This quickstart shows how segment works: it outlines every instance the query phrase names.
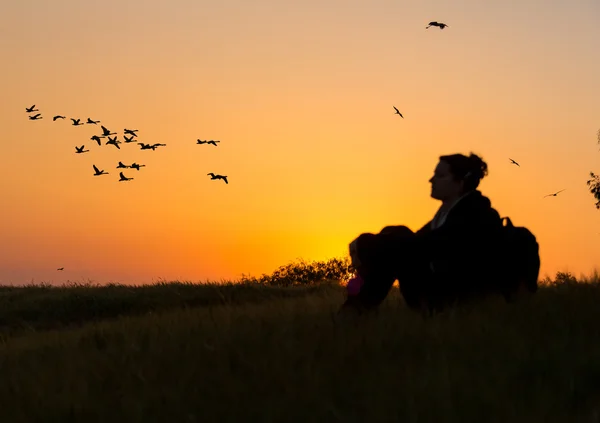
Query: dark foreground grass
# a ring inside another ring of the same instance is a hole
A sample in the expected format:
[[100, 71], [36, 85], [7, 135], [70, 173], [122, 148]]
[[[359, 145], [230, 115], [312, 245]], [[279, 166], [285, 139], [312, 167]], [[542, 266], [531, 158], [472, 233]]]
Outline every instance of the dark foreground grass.
[[243, 276], [241, 280], [198, 284], [186, 282], [173, 282], [139, 286], [123, 285], [99, 285], [91, 282], [83, 283], [72, 282], [62, 286], [55, 286], [48, 284], [29, 285], [24, 287], [0, 286], [0, 339], [25, 332], [81, 326], [86, 323], [123, 316], [140, 315], [175, 309], [206, 306], [256, 303], [271, 299], [294, 298], [317, 293], [321, 296], [332, 290], [340, 291], [339, 282], [348, 278], [352, 270], [348, 258], [333, 258], [325, 261], [297, 261], [281, 266], [272, 273], [254, 277]]
[[[542, 288], [532, 300], [512, 305], [493, 300], [468, 310], [454, 310], [426, 319], [405, 309], [395, 290], [377, 315], [355, 324], [350, 322], [336, 324], [332, 318], [343, 298], [342, 290], [325, 285], [297, 298], [261, 298], [259, 302], [228, 302], [86, 323], [78, 328], [24, 332], [5, 337], [0, 347], [0, 422], [375, 422], [597, 422], [600, 409], [600, 285], [568, 282]], [[19, 315], [18, 307], [14, 305], [13, 316]]]
[[0, 339], [22, 333], [81, 326], [86, 323], [125, 316], [149, 314], [169, 310], [194, 307], [256, 303], [272, 299], [293, 298], [333, 290], [339, 291], [339, 286], [328, 284], [281, 287], [252, 282], [234, 283], [235, 282], [197, 284], [176, 282], [139, 286], [115, 285], [73, 284], [62, 286], [41, 285], [22, 287], [0, 287]]

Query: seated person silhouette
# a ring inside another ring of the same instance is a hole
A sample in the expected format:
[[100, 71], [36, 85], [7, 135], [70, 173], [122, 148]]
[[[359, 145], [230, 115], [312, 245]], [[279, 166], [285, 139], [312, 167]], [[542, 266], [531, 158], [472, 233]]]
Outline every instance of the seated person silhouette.
[[431, 197], [443, 202], [433, 219], [415, 233], [406, 226], [386, 226], [379, 234], [363, 233], [350, 244], [350, 257], [357, 276], [348, 284], [348, 298], [340, 310], [344, 313], [360, 313], [376, 309], [388, 294], [394, 282], [398, 280], [401, 294], [409, 308], [431, 312], [438, 311], [449, 305], [478, 298], [489, 292], [490, 266], [494, 265], [496, 242], [502, 228], [502, 221], [498, 212], [491, 205], [491, 201], [476, 190], [482, 178], [487, 175], [487, 164], [477, 155], [454, 154], [441, 156], [431, 179]]

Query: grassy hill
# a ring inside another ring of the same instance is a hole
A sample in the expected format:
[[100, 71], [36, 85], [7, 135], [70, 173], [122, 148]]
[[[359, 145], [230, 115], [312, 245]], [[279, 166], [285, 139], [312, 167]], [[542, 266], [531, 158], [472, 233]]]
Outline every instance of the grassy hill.
[[600, 283], [597, 274], [582, 282], [563, 272], [546, 281], [531, 300], [509, 305], [494, 299], [469, 309], [451, 310], [429, 318], [408, 311], [395, 288], [377, 315], [355, 323], [335, 321], [333, 317], [345, 295], [336, 278], [345, 278], [343, 262], [292, 264], [260, 278], [246, 278], [235, 283], [197, 285], [177, 282], [143, 286], [95, 286], [91, 285], [0, 287], [0, 422], [315, 422], [600, 422]]

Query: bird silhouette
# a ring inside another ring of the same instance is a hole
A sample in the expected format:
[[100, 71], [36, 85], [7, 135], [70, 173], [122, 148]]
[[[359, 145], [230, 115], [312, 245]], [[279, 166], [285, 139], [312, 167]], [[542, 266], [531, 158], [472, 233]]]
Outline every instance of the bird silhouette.
[[439, 23], [435, 21], [431, 21], [433, 22], [429, 22], [428, 26], [425, 28], [427, 29], [432, 26], [436, 26], [443, 30], [446, 27], [448, 27], [448, 25], [444, 23]]
[[73, 123], [71, 124], [74, 126], [78, 126], [85, 125], [79, 121], [82, 119], [78, 119], [70, 118], [71, 119]]
[[90, 139], [97, 142], [97, 143], [100, 147], [102, 145], [101, 142], [101, 138], [106, 138], [103, 136], [99, 136], [95, 135], [90, 138]]
[[119, 181], [129, 181], [135, 179], [133, 178], [128, 178], [124, 176], [123, 172], [120, 172], [120, 177]]
[[403, 116], [398, 109], [394, 106], [393, 107], [395, 110], [395, 114], [397, 114], [401, 117], [403, 118]]
[[32, 120], [38, 120], [43, 118], [40, 113], [36, 113], [38, 114], [32, 116], [28, 116], [29, 119]]
[[120, 161], [119, 160], [118, 165], [116, 168], [128, 168], [130, 167], [124, 164]]
[[106, 145], [113, 145], [117, 148], [120, 149], [120, 147], [118, 144], [122, 143], [121, 142], [117, 140], [117, 137], [111, 138], [109, 135], [108, 140], [105, 144]]
[[77, 147], [76, 145], [75, 149], [76, 147], [76, 154], [85, 153], [85, 152], [89, 152], [89, 150], [84, 150], [85, 145], [80, 146], [82, 147]]
[[57, 271], [63, 271], [64, 269], [64, 267], [60, 267], [62, 268], [57, 268]]
[[123, 142], [127, 143], [136, 142], [134, 139], [134, 136], [129, 137], [129, 138], [125, 135], [124, 134], [124, 139], [125, 141]]
[[139, 171], [140, 169], [140, 167], [145, 167], [145, 165], [141, 165], [134, 162], [131, 166], [129, 167], [135, 169]]
[[103, 130], [103, 136], [116, 135], [116, 133], [114, 132], [110, 132], [110, 130], [105, 127], [101, 125], [101, 129]]
[[95, 172], [94, 176], [96, 176], [108, 174], [108, 173], [103, 170], [99, 170], [96, 166], [97, 165], [93, 165], [93, 167]]
[[150, 149], [154, 150], [159, 146], [166, 146], [166, 144], [154, 144], [152, 145], [143, 143], [139, 143], [137, 144], [141, 146], [141, 150], [145, 150]]
[[89, 124], [97, 124], [101, 122], [99, 121], [95, 121], [88, 117], [86, 123]]
[[65, 119], [66, 117], [61, 115], [57, 115], [53, 117], [53, 121], [56, 121], [58, 119]]
[[566, 189], [562, 189], [562, 190], [556, 192], [552, 194], [545, 195], [543, 198], [550, 196], [554, 196], [555, 197], [561, 192], [565, 190]]
[[221, 142], [218, 140], [205, 140], [203, 141], [198, 139], [197, 142], [197, 144], [211, 144], [215, 146], [217, 146], [218, 145], [216, 144]]
[[520, 164], [518, 163], [514, 160], [510, 158], [508, 159], [514, 164], [520, 167]]
[[40, 111], [37, 109], [35, 109], [35, 105], [30, 106], [32, 107], [26, 108], [26, 112], [29, 113], [37, 111]]
[[211, 180], [216, 180], [220, 179], [224, 180], [225, 183], [228, 184], [227, 176], [225, 175], [221, 175], [215, 174], [211, 172], [206, 175], [211, 176]]
[[139, 131], [136, 129], [132, 130], [124, 128], [124, 134], [127, 134], [132, 136], [137, 137], [136, 131], [137, 132]]

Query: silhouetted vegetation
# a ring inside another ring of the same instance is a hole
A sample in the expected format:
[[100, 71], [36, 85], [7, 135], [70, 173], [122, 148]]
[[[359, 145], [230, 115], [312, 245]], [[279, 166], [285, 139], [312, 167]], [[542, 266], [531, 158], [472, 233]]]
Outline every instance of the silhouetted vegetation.
[[328, 289], [342, 289], [336, 284], [318, 284], [285, 288], [249, 282], [235, 282], [198, 284], [179, 282], [137, 286], [117, 285], [72, 284], [65, 286], [35, 285], [24, 287], [0, 287], [0, 337], [23, 332], [81, 326], [86, 323], [130, 315], [141, 315], [176, 309], [197, 307], [230, 306], [310, 295], [322, 293]]
[[[592, 172], [590, 172], [590, 179], [588, 179], [586, 183], [591, 193], [596, 200], [595, 207], [600, 210], [600, 177]], [[599, 145], [600, 143], [600, 128], [597, 133], [597, 139]]]
[[591, 193], [597, 201], [596, 201], [595, 205], [597, 209], [600, 209], [600, 177], [592, 172], [590, 172], [590, 177], [592, 178], [587, 181], [587, 186], [588, 186]]
[[0, 336], [25, 331], [79, 326], [88, 322], [123, 316], [152, 313], [179, 308], [241, 304], [311, 295], [333, 289], [341, 290], [339, 282], [348, 279], [350, 270], [349, 259], [332, 259], [324, 262], [297, 261], [276, 269], [272, 274], [255, 277], [244, 276], [238, 281], [224, 281], [220, 283], [160, 282], [155, 284], [138, 286], [114, 284], [102, 285], [91, 283], [71, 283], [61, 286], [54, 286], [46, 284], [33, 284], [23, 287], [0, 286]]
[[[75, 284], [59, 287], [44, 285], [0, 288], [0, 421], [14, 422], [59, 421], [113, 422], [346, 421], [546, 422], [592, 421], [600, 412], [600, 360], [600, 327], [597, 323], [597, 308], [600, 301], [600, 279], [597, 272], [584, 279], [563, 271], [541, 281], [539, 291], [529, 300], [508, 305], [502, 300], [491, 300], [471, 308], [449, 310], [428, 319], [407, 309], [395, 287], [377, 315], [355, 324], [334, 322], [333, 316], [344, 298], [343, 281], [349, 270], [344, 259], [322, 262], [289, 264], [268, 275], [234, 282], [198, 284], [176, 282], [142, 286]], [[317, 275], [320, 282], [307, 280], [308, 275]]]
[[[596, 200], [596, 208], [600, 210], [600, 176], [595, 174], [594, 172], [590, 172], [590, 179], [588, 179], [586, 183], [590, 192]], [[598, 144], [600, 144], [600, 130], [599, 128], [597, 135], [598, 140]]]
[[292, 262], [277, 269], [270, 275], [264, 274], [259, 277], [242, 276], [242, 282], [252, 282], [276, 286], [286, 286], [310, 285], [324, 281], [341, 280], [345, 280], [351, 277], [353, 270], [349, 259], [345, 258], [342, 259], [334, 258], [327, 261], [315, 261], [309, 262], [302, 260], [296, 262]]

